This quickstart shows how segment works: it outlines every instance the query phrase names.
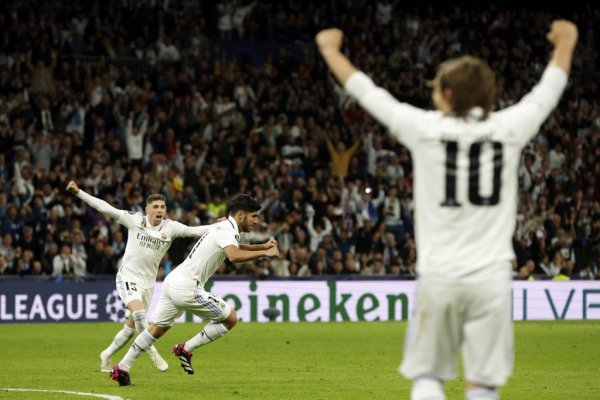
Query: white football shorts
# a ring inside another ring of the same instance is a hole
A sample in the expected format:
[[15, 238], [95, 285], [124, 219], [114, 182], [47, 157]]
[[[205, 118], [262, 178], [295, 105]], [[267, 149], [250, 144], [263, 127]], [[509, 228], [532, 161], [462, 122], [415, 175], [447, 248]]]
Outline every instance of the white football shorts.
[[466, 381], [487, 386], [496, 387], [504, 385], [512, 372], [514, 357], [514, 339], [512, 318], [511, 279], [492, 279], [486, 282], [463, 284], [420, 279], [417, 286], [416, 307], [405, 338], [404, 355], [399, 371], [408, 379], [413, 379], [423, 376], [435, 377], [441, 380], [454, 379], [457, 374], [458, 355], [461, 351]]
[[[127, 306], [132, 300], [138, 300], [142, 302], [146, 311], [148, 311], [150, 306], [154, 289], [154, 285], [150, 288], [146, 289], [139, 287], [136, 281], [123, 276], [120, 274], [116, 274], [116, 290], [123, 303]], [[130, 314], [131, 314], [128, 308], [126, 311], [126, 318], [129, 318]]]
[[204, 320], [215, 321], [221, 321], [227, 318], [232, 311], [232, 307], [222, 299], [215, 295], [191, 284], [186, 287], [171, 285], [168, 279], [163, 282], [160, 297], [157, 306], [152, 315], [153, 323], [160, 326], [172, 326], [174, 322], [184, 311], [188, 311], [200, 317]]

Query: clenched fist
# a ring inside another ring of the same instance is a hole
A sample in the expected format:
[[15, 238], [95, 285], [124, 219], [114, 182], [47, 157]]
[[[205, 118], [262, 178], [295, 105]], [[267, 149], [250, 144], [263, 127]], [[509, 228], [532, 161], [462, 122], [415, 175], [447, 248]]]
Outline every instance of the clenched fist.
[[315, 40], [318, 47], [321, 52], [328, 50], [340, 50], [342, 44], [343, 38], [343, 33], [340, 29], [334, 28], [323, 30], [317, 34]]
[[547, 35], [547, 40], [555, 46], [564, 45], [574, 46], [577, 41], [578, 37], [578, 31], [577, 26], [573, 23], [569, 21], [565, 20], [556, 20], [552, 22], [550, 30]]
[[77, 185], [74, 181], [70, 181], [66, 189], [71, 193], [76, 195], [79, 191], [80, 190]]

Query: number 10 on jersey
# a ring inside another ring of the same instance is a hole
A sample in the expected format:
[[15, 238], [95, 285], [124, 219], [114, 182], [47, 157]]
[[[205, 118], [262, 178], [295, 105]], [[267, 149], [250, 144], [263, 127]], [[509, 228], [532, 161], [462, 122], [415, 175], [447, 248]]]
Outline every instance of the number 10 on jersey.
[[[501, 175], [503, 163], [503, 148], [502, 143], [493, 141], [488, 141], [484, 142], [474, 142], [469, 146], [468, 185], [468, 199], [471, 204], [478, 206], [492, 206], [498, 204], [500, 196], [501, 182]], [[457, 156], [459, 148], [459, 143], [455, 141], [443, 141], [446, 147], [445, 180], [445, 198], [441, 205], [447, 207], [460, 207], [463, 205], [458, 202], [456, 193], [457, 181]], [[493, 152], [493, 172], [492, 193], [488, 196], [482, 196], [480, 193], [480, 157], [483, 146], [492, 146]]]

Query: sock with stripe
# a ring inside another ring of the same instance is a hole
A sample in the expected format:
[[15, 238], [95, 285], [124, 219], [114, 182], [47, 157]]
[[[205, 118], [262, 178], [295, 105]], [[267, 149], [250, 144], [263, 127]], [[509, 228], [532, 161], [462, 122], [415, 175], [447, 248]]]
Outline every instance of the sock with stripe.
[[136, 332], [140, 333], [146, 329], [148, 328], [148, 323], [146, 319], [146, 311], [144, 310], [139, 310], [131, 313], [131, 315], [135, 324]]
[[143, 330], [136, 338], [134, 342], [126, 354], [123, 358], [118, 364], [121, 369], [125, 371], [129, 371], [133, 364], [140, 355], [153, 345], [156, 340], [147, 330]]
[[190, 352], [196, 348], [205, 345], [214, 341], [226, 334], [229, 330], [221, 323], [212, 322], [206, 325], [202, 331], [197, 335], [185, 342], [184, 349], [185, 351]]
[[135, 330], [130, 328], [125, 324], [123, 328], [116, 334], [112, 342], [103, 352], [109, 357], [113, 355], [116, 352], [127, 344], [127, 343], [135, 333]]

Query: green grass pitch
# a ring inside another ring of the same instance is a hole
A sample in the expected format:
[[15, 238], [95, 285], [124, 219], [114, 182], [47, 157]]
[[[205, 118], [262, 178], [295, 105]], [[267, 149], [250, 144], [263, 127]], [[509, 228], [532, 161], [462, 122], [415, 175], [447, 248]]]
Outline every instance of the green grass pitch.
[[[201, 325], [189, 323], [175, 325], [156, 345], [169, 364], [171, 369], [164, 373], [155, 370], [146, 355], [140, 358], [131, 372], [133, 386], [120, 388], [104, 373], [100, 373], [98, 354], [110, 341], [121, 325], [108, 323], [86, 324], [0, 324], [0, 388], [17, 388], [74, 391], [119, 396], [125, 399], [261, 399], [408, 399], [410, 383], [395, 373], [401, 357], [406, 322], [353, 322], [349, 323], [241, 323], [229, 334], [217, 342], [196, 351], [193, 362], [197, 374], [189, 376], [181, 370], [177, 361], [170, 353], [171, 346], [199, 332]], [[550, 322], [516, 322], [516, 363], [514, 375], [502, 392], [503, 399], [600, 399], [600, 321], [554, 321]], [[93, 399], [64, 393], [10, 392], [0, 389], [0, 399]], [[460, 378], [446, 385], [447, 399], [463, 399], [463, 382]], [[114, 356], [112, 362], [118, 362], [128, 346]]]

